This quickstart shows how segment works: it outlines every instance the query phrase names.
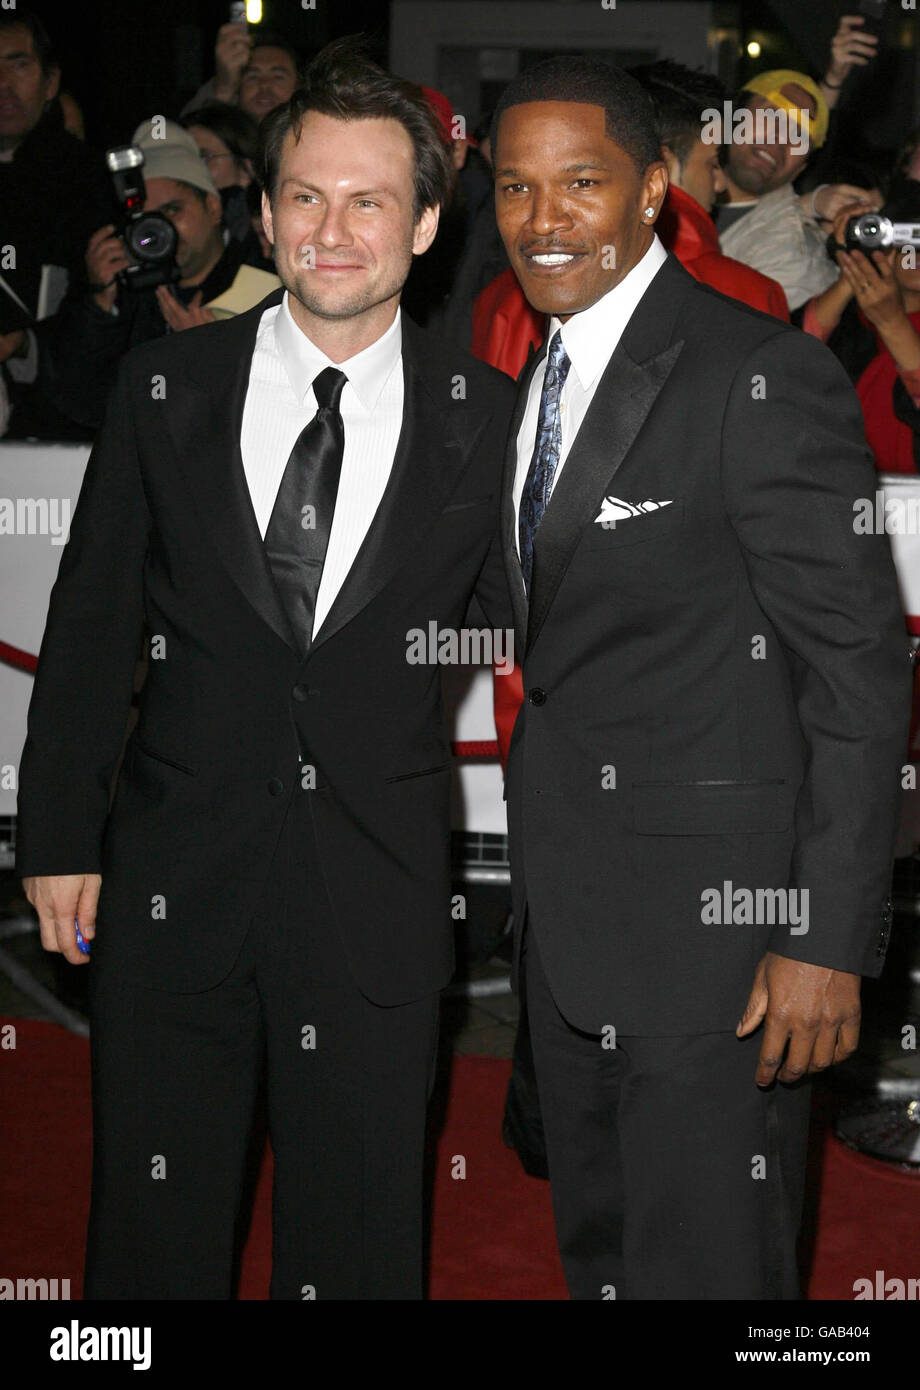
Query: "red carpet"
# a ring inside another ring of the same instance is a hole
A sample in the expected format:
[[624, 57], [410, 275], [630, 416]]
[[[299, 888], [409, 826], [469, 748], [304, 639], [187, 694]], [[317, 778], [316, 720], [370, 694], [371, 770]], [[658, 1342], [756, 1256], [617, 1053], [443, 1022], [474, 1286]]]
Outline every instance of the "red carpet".
[[[525, 1176], [516, 1157], [500, 1141], [500, 1123], [510, 1063], [485, 1058], [455, 1058], [445, 1127], [437, 1143], [432, 1223], [431, 1298], [439, 1300], [561, 1299], [567, 1296], [554, 1243], [548, 1184]], [[16, 1028], [16, 1048], [0, 1048], [3, 1126], [0, 1140], [0, 1277], [69, 1278], [72, 1298], [80, 1297], [90, 1171], [89, 1051], [87, 1042], [52, 1024], [3, 1019]], [[920, 1236], [920, 1179], [851, 1153], [825, 1132], [817, 1158], [822, 1177], [809, 1294], [810, 1299], [852, 1299], [854, 1278], [874, 1276], [875, 1269], [915, 1277]], [[265, 1154], [258, 1184], [250, 1234], [243, 1258], [240, 1298], [267, 1299], [270, 1258], [270, 1153]]]

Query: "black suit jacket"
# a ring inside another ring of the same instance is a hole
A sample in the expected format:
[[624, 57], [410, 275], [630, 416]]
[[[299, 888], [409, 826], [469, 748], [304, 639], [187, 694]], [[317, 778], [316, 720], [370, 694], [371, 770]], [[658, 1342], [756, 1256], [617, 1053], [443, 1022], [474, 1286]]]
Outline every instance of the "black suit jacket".
[[[439, 668], [407, 662], [408, 632], [429, 624], [459, 628], [474, 590], [495, 627], [512, 623], [498, 540], [501, 455], [515, 392], [506, 378], [455, 348], [448, 352], [403, 315], [404, 414], [390, 481], [368, 535], [305, 660], [291, 634], [271, 576], [248, 491], [240, 449], [241, 421], [255, 336], [263, 309], [281, 300], [280, 290], [240, 317], [138, 346], [125, 357], [87, 471], [50, 602], [21, 766], [17, 863], [20, 875], [102, 872], [95, 955], [106, 951], [129, 978], [157, 987], [192, 993], [220, 982], [233, 963], [262, 890], [289, 798], [308, 794], [327, 887], [350, 964], [361, 990], [381, 1005], [406, 1002], [444, 986], [453, 970], [449, 864], [449, 743], [442, 712]], [[110, 815], [108, 790], [122, 746], [143, 619], [154, 639], [137, 725], [128, 743]]]
[[[526, 691], [509, 752], [507, 790], [515, 914], [520, 923], [525, 906], [556, 1001], [568, 1020], [585, 1030], [658, 1035], [734, 1029], [746, 1003], [756, 963], [765, 950], [845, 971], [879, 974], [890, 924], [889, 883], [912, 686], [909, 653], [887, 536], [854, 534], [853, 500], [874, 495], [877, 478], [865, 443], [858, 400], [836, 359], [816, 340], [700, 285], [669, 255], [636, 309], [602, 377], [537, 532], [529, 613], [514, 544], [513, 483], [516, 437], [532, 372], [542, 370], [542, 352], [524, 374], [506, 457], [503, 534]], [[595, 522], [605, 497], [671, 503], [606, 528]], [[788, 898], [786, 920], [776, 897], [753, 900], [753, 923], [737, 890], [808, 889], [808, 900]], [[731, 921], [705, 921], [716, 889], [724, 901], [730, 883]]]

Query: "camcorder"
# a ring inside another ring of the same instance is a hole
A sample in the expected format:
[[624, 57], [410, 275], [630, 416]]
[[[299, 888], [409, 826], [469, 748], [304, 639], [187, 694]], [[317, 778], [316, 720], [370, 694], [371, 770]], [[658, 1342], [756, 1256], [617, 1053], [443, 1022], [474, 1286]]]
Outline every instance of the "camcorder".
[[920, 246], [920, 219], [913, 221], [897, 221], [881, 213], [871, 212], [849, 218], [845, 230], [845, 249], [849, 251], [858, 250], [869, 253], [875, 250], [886, 250], [892, 247], [909, 246]]
[[118, 231], [135, 263], [119, 271], [116, 278], [120, 285], [132, 291], [139, 291], [178, 281], [180, 274], [175, 257], [179, 237], [173, 224], [161, 213], [143, 211], [146, 194], [143, 174], [144, 154], [138, 146], [123, 146], [106, 151], [106, 164], [112, 176], [116, 196], [121, 212]]

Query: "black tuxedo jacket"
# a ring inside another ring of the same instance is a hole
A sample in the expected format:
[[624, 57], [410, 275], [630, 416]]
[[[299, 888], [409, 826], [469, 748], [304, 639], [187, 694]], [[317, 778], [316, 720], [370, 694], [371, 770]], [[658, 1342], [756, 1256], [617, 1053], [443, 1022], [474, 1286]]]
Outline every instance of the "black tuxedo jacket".
[[[218, 983], [232, 967], [265, 881], [289, 798], [309, 795], [325, 880], [348, 958], [361, 991], [381, 1005], [407, 1002], [443, 987], [453, 970], [449, 862], [450, 747], [442, 713], [439, 668], [406, 661], [410, 629], [461, 626], [474, 591], [493, 626], [511, 627], [512, 618], [498, 540], [501, 458], [515, 390], [506, 377], [426, 334], [403, 315], [404, 415], [391, 476], [369, 533], [305, 660], [288, 626], [268, 565], [243, 470], [239, 435], [255, 335], [263, 310], [281, 300], [280, 290], [240, 317], [139, 346], [125, 357], [87, 471], [50, 602], [21, 765], [16, 869], [22, 875], [100, 872], [103, 879], [94, 952], [106, 951], [128, 977], [157, 988], [193, 993]], [[109, 814], [109, 789], [123, 741], [143, 620], [153, 637], [149, 670]]]
[[[555, 999], [569, 1021], [585, 1030], [658, 1035], [734, 1029], [747, 1001], [755, 965], [764, 951], [870, 976], [881, 971], [890, 923], [890, 872], [909, 715], [911, 665], [888, 539], [854, 534], [854, 499], [874, 496], [876, 481], [856, 395], [832, 354], [811, 337], [699, 284], [669, 255], [636, 309], [599, 384], [537, 532], [529, 612], [514, 543], [515, 442], [530, 379], [542, 366], [542, 352], [524, 373], [507, 451], [502, 526], [526, 694], [512, 737], [506, 779], [516, 921], [526, 909]], [[606, 528], [595, 521], [608, 495], [633, 503], [670, 502]], [[750, 905], [736, 891], [807, 888], [808, 900], [763, 894]]]

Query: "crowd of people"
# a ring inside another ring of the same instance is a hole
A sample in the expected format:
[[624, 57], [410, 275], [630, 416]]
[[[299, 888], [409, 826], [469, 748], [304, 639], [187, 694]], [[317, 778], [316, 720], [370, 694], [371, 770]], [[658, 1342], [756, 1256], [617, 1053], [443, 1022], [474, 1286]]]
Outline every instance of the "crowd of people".
[[[283, 36], [239, 23], [224, 23], [216, 38], [214, 74], [171, 120], [157, 113], [139, 125], [131, 139], [145, 154], [146, 210], [167, 217], [178, 232], [172, 281], [141, 290], [128, 287], [122, 217], [103, 158], [84, 143], [80, 109], [65, 92], [51, 39], [37, 16], [20, 8], [0, 14], [0, 243], [5, 248], [0, 303], [0, 433], [8, 439], [91, 440], [98, 430], [119, 357], [139, 342], [251, 307], [278, 284], [262, 221], [257, 149], [259, 121], [296, 90], [304, 57]], [[792, 70], [763, 71], [732, 95], [716, 76], [665, 59], [631, 69], [654, 99], [670, 187], [656, 230], [664, 244], [698, 280], [825, 340], [844, 364], [862, 400], [868, 439], [880, 471], [916, 471], [920, 394], [920, 272], [902, 247], [867, 255], [844, 247], [847, 221], [872, 209], [904, 221], [920, 216], [920, 141], [911, 131], [891, 168], [849, 165], [839, 145], [836, 106], [848, 76], [872, 62], [879, 42], [856, 15], [841, 18], [822, 80]], [[416, 260], [402, 299], [410, 316], [515, 377], [544, 334], [544, 320], [527, 303], [508, 265], [495, 220], [489, 159], [489, 111], [474, 124], [458, 117], [444, 94], [424, 87], [450, 151], [455, 183], [432, 250]], [[733, 100], [735, 110], [774, 117], [746, 139], [712, 138], [711, 118]]]

